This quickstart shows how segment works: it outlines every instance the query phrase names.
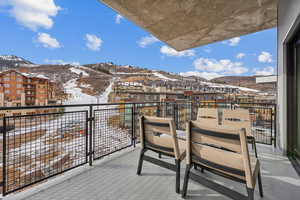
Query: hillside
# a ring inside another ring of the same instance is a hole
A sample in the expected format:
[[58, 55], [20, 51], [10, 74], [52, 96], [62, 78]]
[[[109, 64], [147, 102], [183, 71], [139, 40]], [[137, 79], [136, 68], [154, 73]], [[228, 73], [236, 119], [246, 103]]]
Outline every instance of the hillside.
[[0, 71], [6, 70], [9, 69], [18, 67], [22, 65], [33, 65], [33, 63], [20, 57], [12, 55], [0, 55]]
[[76, 99], [79, 101], [75, 102], [74, 101], [71, 103], [85, 103], [80, 101], [81, 97], [86, 100], [86, 103], [97, 103], [97, 97], [101, 95], [106, 89], [110, 84], [112, 77], [111, 75], [86, 67], [82, 66], [66, 65], [40, 65], [38, 66], [29, 68], [30, 72], [34, 73], [38, 73], [46, 76], [52, 80], [57, 83], [57, 89], [61, 95], [68, 95], [72, 100]]
[[[0, 56], [0, 71], [20, 67], [29, 67], [29, 72], [41, 74], [46, 76], [57, 83], [56, 88], [59, 97], [66, 100], [65, 103], [92, 103], [100, 102], [99, 101], [100, 96], [110, 87], [114, 80], [127, 81], [149, 81], [168, 82], [172, 85], [178, 85], [178, 83], [192, 84], [196, 84], [200, 82], [204, 83], [207, 85], [221, 86], [228, 85], [228, 87], [238, 86], [243, 87], [247, 90], [247, 88], [264, 91], [272, 91], [272, 84], [256, 84], [255, 80], [255, 76], [229, 76], [216, 78], [209, 81], [201, 77], [191, 76], [187, 77], [174, 73], [167, 72], [159, 70], [152, 70], [135, 66], [127, 65], [118, 65], [111, 62], [80, 65], [73, 65], [67, 64], [63, 65], [59, 64], [55, 64], [49, 65], [45, 64], [41, 65], [35, 64], [20, 57], [11, 55], [9, 56]], [[66, 99], [74, 99], [70, 102], [68, 102]]]
[[256, 77], [258, 76], [224, 76], [226, 77], [221, 77], [212, 79], [211, 82], [225, 84], [231, 85], [244, 87], [258, 90], [267, 92], [268, 91], [272, 91], [273, 89], [273, 84], [257, 84], [256, 81]]

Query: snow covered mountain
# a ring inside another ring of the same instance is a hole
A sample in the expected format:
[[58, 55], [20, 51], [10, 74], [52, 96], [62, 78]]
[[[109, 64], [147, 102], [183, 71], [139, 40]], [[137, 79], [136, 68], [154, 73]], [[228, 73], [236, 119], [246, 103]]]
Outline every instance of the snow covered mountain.
[[57, 84], [57, 90], [59, 94], [67, 99], [72, 99], [72, 101], [64, 103], [85, 103], [81, 100], [85, 99], [87, 103], [96, 103], [103, 99], [101, 96], [111, 85], [114, 80], [130, 80], [147, 79], [149, 80], [169, 82], [174, 85], [177, 82], [201, 82], [207, 85], [218, 87], [219, 86], [238, 87], [242, 90], [248, 91], [255, 90], [268, 91], [268, 85], [263, 87], [255, 83], [255, 76], [241, 77], [243, 76], [235, 77], [222, 77], [217, 79], [209, 80], [209, 81], [202, 77], [188, 76], [188, 77], [177, 74], [159, 70], [152, 70], [135, 66], [127, 65], [117, 65], [111, 62], [81, 65], [63, 64], [44, 64], [40, 65], [36, 64], [17, 56], [11, 55], [4, 55], [0, 57], [0, 71], [25, 66], [29, 67], [29, 72], [43, 75], [56, 82]]
[[9, 69], [18, 67], [23, 66], [27, 66], [34, 65], [33, 63], [23, 58], [13, 55], [0, 55], [0, 71], [8, 70]]

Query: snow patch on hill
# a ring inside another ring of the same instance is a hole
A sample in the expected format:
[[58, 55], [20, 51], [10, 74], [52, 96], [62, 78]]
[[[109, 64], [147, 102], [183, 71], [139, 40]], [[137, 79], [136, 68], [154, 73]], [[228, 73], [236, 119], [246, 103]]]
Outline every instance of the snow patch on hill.
[[88, 104], [95, 103], [97, 102], [97, 98], [93, 96], [83, 93], [81, 89], [79, 88], [78, 88], [76, 79], [73, 79], [64, 84], [64, 87], [67, 94], [70, 95], [69, 99], [64, 103], [67, 104]]
[[207, 85], [211, 87], [218, 87], [233, 88], [237, 88], [242, 91], [249, 92], [259, 92], [259, 90], [252, 89], [244, 87], [230, 85], [222, 84], [210, 83], [212, 82], [206, 82], [202, 81], [201, 83]]
[[71, 67], [69, 70], [72, 72], [78, 74], [76, 75], [81, 75], [82, 74], [84, 76], [89, 76], [89, 74], [83, 70], [79, 68], [81, 67], [77, 66], [73, 66], [75, 67]]
[[164, 80], [173, 81], [179, 81], [177, 79], [173, 79], [169, 78], [162, 74], [158, 72], [153, 72], [153, 75], [158, 76], [156, 77], [160, 78]]
[[[64, 104], [87, 104], [104, 103], [108, 103], [108, 96], [111, 91], [112, 91], [113, 81], [110, 84], [103, 93], [99, 96], [92, 96], [85, 93], [83, 93], [81, 88], [78, 87], [76, 79], [73, 79], [64, 84], [64, 86], [66, 93], [70, 95], [69, 99], [64, 102]], [[84, 85], [82, 86], [87, 87], [89, 86], [89, 85]], [[83, 85], [82, 84], [81, 83], [80, 87]]]

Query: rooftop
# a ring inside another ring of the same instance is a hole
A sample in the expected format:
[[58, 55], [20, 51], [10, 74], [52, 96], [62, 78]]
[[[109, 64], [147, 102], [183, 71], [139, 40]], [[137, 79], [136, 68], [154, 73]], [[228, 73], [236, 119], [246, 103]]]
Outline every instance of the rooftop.
[[[87, 199], [92, 200], [104, 199], [108, 200], [123, 199], [138, 200], [147, 199], [166, 200], [183, 199], [174, 191], [175, 173], [146, 162], [145, 161], [141, 177], [136, 175], [138, 157], [140, 148], [131, 148], [121, 151], [94, 163], [93, 167], [84, 166], [76, 169], [76, 173], [72, 172], [66, 172], [65, 175], [51, 180], [45, 184], [40, 185], [16, 195], [9, 195], [4, 199], [37, 200], [72, 200]], [[264, 191], [264, 200], [285, 199], [295, 199], [299, 198], [300, 181], [288, 158], [276, 153], [271, 146], [262, 145], [258, 145], [259, 158], [262, 164], [262, 179]], [[228, 198], [199, 184], [190, 181], [188, 192], [188, 199], [204, 199], [219, 200]], [[217, 182], [235, 189], [246, 192], [244, 186], [216, 176], [206, 171], [203, 176], [209, 177]], [[255, 193], [255, 199], [260, 199], [257, 187]], [[166, 157], [162, 159], [174, 161]], [[183, 169], [181, 169], [183, 178]]]

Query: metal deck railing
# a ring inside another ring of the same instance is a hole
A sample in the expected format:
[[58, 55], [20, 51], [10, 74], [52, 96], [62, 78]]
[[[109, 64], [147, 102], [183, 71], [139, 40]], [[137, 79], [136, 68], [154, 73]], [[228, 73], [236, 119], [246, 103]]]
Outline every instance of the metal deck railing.
[[[138, 116], [143, 115], [148, 115], [173, 118], [178, 129], [184, 130], [186, 122], [190, 120], [196, 120], [198, 109], [201, 107], [230, 108], [241, 107], [249, 109], [251, 116], [252, 130], [257, 142], [267, 144], [273, 144], [276, 137], [276, 106], [273, 104], [256, 104], [212, 103], [201, 102], [197, 103], [187, 102], [176, 103], [172, 102], [143, 102], [139, 103], [99, 104], [64, 105], [19, 107], [14, 107], [0, 108], [9, 114], [0, 120], [2, 126], [0, 129], [2, 136], [0, 143], [0, 148], [2, 152], [0, 179], [2, 183], [2, 191], [3, 195], [15, 192], [47, 180], [52, 177], [86, 164], [92, 165], [94, 160], [99, 159], [128, 147], [134, 147], [139, 140], [139, 135]], [[11, 111], [22, 111], [21, 114], [10, 115]]]

